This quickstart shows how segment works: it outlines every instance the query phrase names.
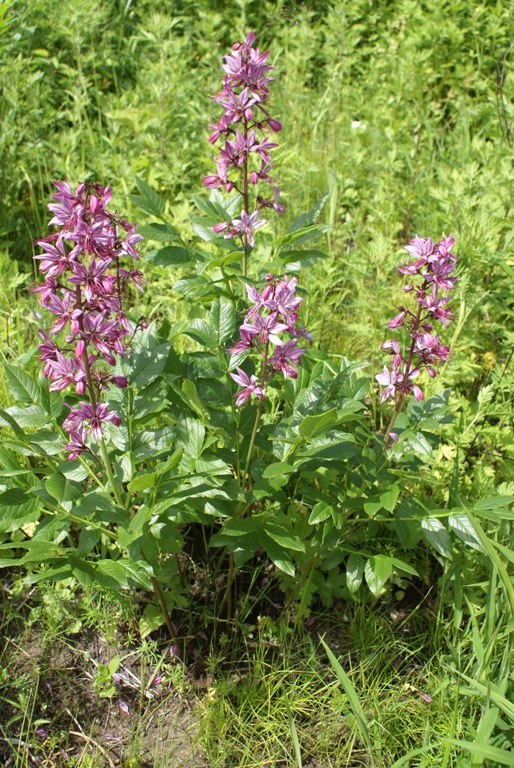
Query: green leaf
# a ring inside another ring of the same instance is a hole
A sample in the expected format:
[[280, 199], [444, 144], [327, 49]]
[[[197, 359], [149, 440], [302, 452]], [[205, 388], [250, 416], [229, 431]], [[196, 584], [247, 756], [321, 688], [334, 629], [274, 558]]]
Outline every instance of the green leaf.
[[393, 564], [390, 557], [378, 555], [367, 559], [365, 566], [365, 576], [368, 587], [374, 596], [379, 597], [386, 582], [392, 573], [393, 569]]
[[465, 513], [457, 512], [448, 516], [448, 521], [450, 526], [456, 535], [465, 543], [472, 548], [482, 552], [485, 551], [483, 546], [472, 524]]
[[0, 408], [0, 426], [6, 426], [10, 427], [17, 437], [23, 440], [25, 439], [25, 434], [23, 430], [11, 415], [4, 410]]
[[0, 532], [8, 533], [15, 531], [28, 524], [36, 521], [39, 517], [39, 499], [27, 494], [19, 488], [13, 488], [0, 493]]
[[314, 525], [324, 521], [330, 517], [332, 513], [332, 507], [328, 504], [326, 502], [320, 501], [313, 508], [309, 517], [308, 523], [311, 525]]
[[396, 483], [391, 486], [389, 490], [380, 495], [380, 501], [383, 508], [392, 513], [396, 505], [400, 492], [400, 487]]
[[45, 486], [48, 492], [54, 498], [59, 502], [75, 501], [81, 494], [82, 490], [82, 485], [71, 480], [70, 480], [60, 473], [55, 473], [46, 480]]
[[209, 319], [211, 327], [216, 330], [218, 346], [222, 346], [227, 341], [232, 338], [236, 328], [236, 314], [233, 306], [230, 300], [223, 296], [214, 299], [211, 309]]
[[318, 250], [287, 250], [284, 255], [284, 260], [287, 260], [283, 267], [285, 272], [294, 272], [313, 265], [323, 259], [327, 258], [327, 254]]
[[295, 576], [295, 571], [294, 566], [287, 553], [282, 546], [281, 546], [267, 534], [264, 530], [259, 530], [259, 542], [274, 564], [281, 570], [291, 576]]
[[170, 246], [168, 245], [156, 251], [153, 251], [146, 256], [147, 261], [155, 266], [172, 267], [181, 267], [192, 263], [192, 259], [190, 253], [186, 248], [177, 246]]
[[361, 555], [357, 554], [351, 554], [348, 559], [346, 566], [347, 587], [352, 594], [358, 590], [362, 583], [364, 572], [364, 561]]
[[297, 219], [293, 223], [290, 228], [289, 232], [297, 231], [309, 225], [315, 224], [320, 215], [331, 192], [326, 192], [314, 205], [309, 211], [303, 214]]
[[286, 246], [292, 243], [300, 244], [311, 240], [316, 239], [329, 230], [331, 226], [319, 224], [315, 224], [300, 228], [292, 232], [287, 233], [277, 238], [272, 244], [275, 246]]
[[157, 606], [151, 605], [147, 605], [144, 610], [143, 615], [140, 619], [139, 624], [139, 628], [141, 639], [143, 639], [161, 626], [165, 624], [165, 618], [161, 610]]
[[298, 429], [299, 435], [306, 440], [311, 439], [317, 435], [325, 432], [336, 424], [337, 420], [337, 409], [334, 408], [320, 415], [304, 417], [300, 423]]
[[6, 363], [2, 363], [6, 376], [10, 392], [18, 402], [25, 404], [39, 404], [40, 400], [40, 391], [37, 382], [32, 379], [25, 371], [12, 365]]
[[154, 488], [155, 482], [157, 476], [155, 472], [137, 475], [136, 475], [127, 486], [129, 491], [134, 492], [140, 491], [149, 488]]
[[99, 573], [117, 582], [117, 584], [123, 588], [138, 587], [150, 591], [152, 586], [149, 576], [143, 568], [135, 563], [123, 560], [114, 561], [112, 560], [103, 560], [98, 562], [97, 567]]
[[487, 759], [499, 764], [509, 766], [514, 766], [514, 754], [511, 750], [506, 750], [491, 746], [487, 744], [482, 744], [475, 742], [471, 742], [450, 738], [445, 738], [444, 740], [467, 751], [484, 759]]
[[207, 348], [214, 348], [218, 346], [218, 335], [216, 330], [209, 321], [201, 318], [193, 318], [183, 330], [183, 332]]
[[168, 223], [157, 223], [153, 222], [151, 223], [138, 226], [137, 232], [146, 240], [152, 240], [158, 242], [181, 241], [180, 233], [176, 227]]
[[350, 704], [365, 743], [371, 756], [372, 756], [372, 748], [370, 738], [368, 722], [356, 691], [349, 678], [344, 671], [341, 665], [322, 637], [320, 640], [326, 652], [332, 668], [343, 688]]
[[479, 512], [485, 510], [492, 510], [500, 508], [504, 508], [511, 504], [514, 500], [514, 496], [503, 496], [499, 495], [497, 496], [491, 497], [477, 501], [474, 506], [475, 511]]
[[189, 405], [204, 421], [208, 421], [209, 415], [204, 406], [198, 394], [195, 384], [187, 378], [182, 383], [182, 391]]
[[286, 462], [277, 462], [271, 464], [266, 467], [262, 475], [263, 478], [269, 479], [274, 478], [280, 476], [284, 476], [291, 473], [296, 469]]
[[423, 531], [423, 535], [427, 542], [440, 554], [445, 557], [449, 557], [451, 555], [452, 549], [450, 536], [445, 527], [438, 518], [431, 517], [421, 520], [421, 526]]
[[140, 192], [140, 196], [134, 195], [129, 195], [129, 198], [137, 205], [148, 213], [157, 217], [161, 217], [165, 209], [165, 203], [158, 193], [139, 177], [135, 175], [134, 179], [139, 192]]
[[291, 533], [285, 528], [275, 523], [267, 522], [264, 527], [265, 532], [269, 536], [277, 543], [281, 546], [296, 551], [305, 552], [305, 547], [299, 538]]
[[265, 515], [260, 515], [249, 518], [233, 518], [227, 519], [223, 527], [222, 532], [225, 536], [235, 537], [244, 536], [250, 533], [256, 532], [261, 529], [265, 520]]

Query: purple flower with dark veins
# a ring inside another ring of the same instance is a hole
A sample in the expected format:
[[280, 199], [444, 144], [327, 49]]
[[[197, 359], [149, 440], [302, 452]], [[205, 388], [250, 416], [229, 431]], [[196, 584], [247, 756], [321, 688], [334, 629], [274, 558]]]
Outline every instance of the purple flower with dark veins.
[[257, 377], [253, 375], [249, 377], [241, 368], [237, 367], [238, 374], [232, 373], [230, 374], [234, 381], [244, 388], [244, 389], [235, 394], [236, 400], [236, 405], [239, 407], [243, 405], [249, 397], [253, 394], [261, 400], [264, 398], [265, 394], [264, 387], [257, 383]]
[[85, 428], [89, 432], [99, 441], [102, 437], [102, 429], [104, 424], [111, 422], [117, 426], [121, 426], [121, 420], [117, 414], [109, 409], [107, 403], [97, 403], [96, 406], [87, 402], [81, 401], [78, 408], [74, 408], [63, 423], [63, 427], [71, 433], [78, 432], [81, 428]]
[[297, 339], [293, 339], [276, 348], [273, 355], [269, 360], [274, 370], [282, 372], [285, 378], [297, 378], [298, 373], [295, 365], [299, 363], [301, 356], [305, 353], [305, 349], [296, 347]]
[[[454, 238], [451, 234], [434, 244], [431, 238], [421, 238], [416, 236], [405, 249], [418, 261], [401, 266], [398, 273], [417, 277], [419, 281], [417, 285], [411, 282], [403, 288], [405, 292], [414, 296], [418, 306], [415, 311], [399, 306], [399, 312], [388, 324], [391, 329], [406, 327], [409, 335], [406, 352], [402, 354], [400, 342], [396, 339], [384, 342], [381, 347], [393, 354], [393, 366], [391, 371], [385, 366], [383, 372], [376, 376], [377, 381], [385, 387], [382, 396], [382, 402], [392, 395], [395, 399], [395, 412], [392, 419], [393, 424], [404, 397], [411, 392], [417, 400], [422, 400], [424, 396], [422, 390], [414, 381], [424, 368], [430, 378], [434, 378], [437, 372], [434, 366], [437, 362], [448, 362], [450, 355], [450, 349], [439, 341], [439, 336], [431, 333], [437, 320], [447, 327], [452, 319], [450, 306], [451, 296], [441, 295], [441, 291], [452, 292], [458, 279], [452, 273], [455, 269], [457, 259], [451, 250], [454, 244]], [[387, 441], [392, 434], [389, 427]]]

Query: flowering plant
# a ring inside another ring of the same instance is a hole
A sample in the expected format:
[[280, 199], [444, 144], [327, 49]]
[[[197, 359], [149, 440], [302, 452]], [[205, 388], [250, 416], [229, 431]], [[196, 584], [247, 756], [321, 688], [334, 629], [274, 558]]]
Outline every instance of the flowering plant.
[[382, 349], [388, 351], [393, 356], [391, 370], [386, 366], [376, 377], [377, 381], [385, 387], [381, 397], [382, 403], [390, 397], [394, 398], [395, 408], [386, 435], [386, 440], [397, 435], [390, 431], [401, 408], [404, 398], [411, 392], [418, 401], [424, 398], [422, 390], [415, 382], [424, 368], [431, 379], [436, 377], [435, 365], [439, 362], [449, 362], [450, 349], [441, 343], [438, 334], [432, 334], [436, 321], [447, 327], [452, 319], [449, 304], [451, 297], [440, 293], [454, 291], [457, 277], [453, 275], [457, 259], [451, 251], [455, 239], [451, 234], [448, 238], [444, 237], [435, 245], [430, 237], [425, 239], [416, 236], [406, 248], [411, 255], [417, 257], [417, 261], [398, 267], [399, 274], [421, 279], [417, 286], [410, 283], [404, 286], [405, 294], [414, 294], [417, 305], [415, 311], [403, 306], [399, 307], [399, 313], [387, 325], [394, 330], [406, 326], [410, 335], [406, 354], [402, 355], [400, 342], [395, 338], [382, 343]]
[[[40, 348], [45, 374], [38, 383], [17, 366], [3, 365], [17, 405], [0, 411], [0, 426], [11, 431], [0, 452], [0, 463], [8, 484], [0, 495], [0, 530], [5, 563], [40, 562], [39, 578], [75, 577], [85, 584], [95, 581], [107, 587], [154, 590], [158, 605], [147, 605], [140, 623], [143, 635], [165, 623], [179, 649], [171, 611], [185, 610], [193, 599], [192, 584], [200, 571], [207, 575], [194, 595], [223, 592], [218, 603], [228, 620], [252, 610], [250, 600], [241, 600], [236, 571], [250, 570], [252, 585], [258, 570], [266, 568], [266, 579], [284, 592], [286, 614], [296, 600], [299, 617], [316, 595], [327, 605], [336, 597], [351, 599], [365, 581], [374, 597], [383, 593], [389, 580], [418, 575], [407, 553], [422, 537], [444, 558], [452, 555], [452, 542], [435, 509], [428, 512], [415, 500], [425, 479], [415, 472], [438, 439], [433, 430], [447, 420], [448, 390], [425, 401], [416, 379], [423, 368], [433, 378], [437, 361], [446, 361], [450, 352], [433, 332], [436, 323], [449, 324], [448, 295], [455, 283], [451, 236], [437, 244], [416, 237], [407, 249], [417, 260], [399, 270], [418, 282], [405, 288], [416, 300], [415, 310], [402, 306], [389, 327], [406, 329], [410, 337], [404, 350], [396, 337], [382, 346], [393, 354], [392, 366], [376, 377], [386, 387], [381, 399], [394, 398], [394, 414], [383, 441], [370, 415], [370, 386], [361, 364], [313, 349], [312, 337], [299, 322], [304, 303], [302, 270], [325, 256], [309, 244], [328, 229], [318, 222], [327, 195], [271, 242], [260, 217], [263, 209], [285, 212], [271, 174], [272, 134], [282, 129], [269, 107], [269, 52], [261, 54], [251, 33], [225, 57], [223, 91], [215, 98], [225, 110], [211, 133], [211, 143], [225, 141], [216, 160], [217, 172], [205, 178], [210, 197], [193, 197], [200, 214], [190, 218], [202, 245], [183, 236], [169, 220], [165, 201], [141, 179], [135, 178], [139, 195], [130, 196], [153, 220], [137, 229], [109, 209], [111, 189], [84, 183], [75, 190], [61, 181], [51, 206], [58, 232], [40, 241], [44, 285], [37, 287], [42, 306], [56, 317]], [[173, 291], [184, 299], [184, 320], [177, 324], [133, 323], [125, 311], [128, 287], [141, 288], [143, 272], [123, 265], [125, 257], [136, 258], [141, 237], [161, 245], [145, 255], [154, 268], [180, 270]], [[402, 452], [385, 451], [395, 421], [402, 426]], [[391, 555], [391, 532], [395, 532], [406, 555]], [[203, 568], [195, 568], [199, 539], [205, 544]], [[272, 197], [257, 192], [265, 183], [272, 186]], [[215, 566], [211, 561], [213, 548], [222, 549]], [[403, 413], [399, 411], [409, 394], [414, 394]]]

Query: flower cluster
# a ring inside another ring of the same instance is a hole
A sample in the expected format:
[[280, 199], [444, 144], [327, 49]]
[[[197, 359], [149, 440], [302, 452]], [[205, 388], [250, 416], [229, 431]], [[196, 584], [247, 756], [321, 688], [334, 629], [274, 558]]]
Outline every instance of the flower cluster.
[[457, 277], [452, 275], [456, 264], [456, 256], [450, 252], [455, 242], [451, 233], [448, 239], [444, 237], [435, 245], [430, 237], [425, 239], [416, 236], [405, 249], [417, 260], [399, 268], [398, 273], [418, 278], [422, 281], [416, 285], [410, 283], [404, 286], [404, 292], [409, 293], [414, 292], [417, 308], [413, 311], [404, 306], [398, 307], [399, 312], [388, 324], [392, 330], [406, 325], [410, 334], [410, 341], [406, 355], [402, 355], [400, 342], [394, 338], [382, 344], [382, 349], [393, 355], [391, 369], [385, 366], [382, 372], [376, 376], [377, 381], [385, 387], [382, 394], [382, 402], [392, 396], [395, 400], [411, 392], [417, 400], [423, 399], [423, 392], [415, 382], [423, 368], [432, 379], [437, 375], [434, 366], [438, 361], [448, 362], [450, 354], [449, 348], [440, 342], [438, 333], [433, 333], [437, 320], [447, 327], [451, 319], [451, 311], [448, 305], [452, 297], [441, 293], [454, 290]]
[[[240, 327], [240, 340], [230, 350], [232, 356], [254, 351], [259, 354], [262, 361], [260, 379], [255, 375], [248, 376], [240, 367], [231, 376], [243, 389], [236, 394], [236, 404], [241, 407], [253, 393], [260, 401], [265, 397], [265, 385], [274, 374], [281, 372], [285, 378], [296, 378], [298, 374], [296, 366], [305, 350], [297, 347], [297, 338], [302, 336], [312, 341], [310, 334], [298, 323], [298, 310], [304, 298], [296, 296], [297, 279], [292, 277], [289, 281], [285, 276], [279, 280], [270, 274], [266, 276], [266, 285], [262, 292], [251, 286], [246, 286], [247, 294], [252, 304], [245, 314], [244, 322]], [[285, 341], [282, 336], [285, 332], [294, 338]]]
[[[216, 233], [223, 232], [226, 239], [239, 235], [245, 247], [254, 245], [254, 231], [268, 223], [263, 219], [259, 219], [259, 211], [270, 207], [280, 214], [284, 213], [285, 208], [279, 201], [280, 189], [269, 175], [273, 167], [270, 151], [278, 145], [268, 137], [268, 132], [277, 133], [282, 129], [281, 123], [271, 117], [265, 105], [269, 95], [268, 86], [272, 79], [267, 74], [274, 68], [266, 63], [270, 52], [261, 53], [255, 45], [257, 39], [254, 33], [249, 33], [244, 43], [236, 43], [229, 54], [225, 55], [223, 90], [213, 98], [224, 107], [224, 113], [218, 122], [212, 126], [213, 130], [208, 140], [214, 145], [223, 136], [224, 144], [215, 160], [218, 172], [206, 176], [203, 184], [208, 188], [225, 188], [227, 193], [235, 189], [243, 196], [243, 208], [240, 218], [219, 223], [213, 228]], [[254, 210], [250, 212], [250, 187], [256, 188], [261, 182], [271, 185], [273, 192], [271, 199], [255, 193]]]
[[[63, 425], [70, 434], [70, 442], [66, 447], [71, 461], [86, 449], [88, 433], [100, 440], [103, 426], [107, 421], [120, 425], [119, 416], [100, 401], [102, 394], [110, 386], [127, 387], [127, 379], [113, 374], [108, 366], [115, 366], [116, 358], [126, 354], [131, 327], [122, 307], [122, 299], [128, 282], [132, 281], [140, 291], [143, 273], [136, 269], [126, 270], [119, 265], [123, 256], [139, 257], [135, 247], [143, 236], [136, 234], [136, 227], [106, 210], [112, 196], [110, 188], [104, 188], [98, 184], [80, 184], [74, 192], [68, 182], [54, 182], [58, 192], [52, 196], [57, 202], [48, 206], [54, 215], [49, 224], [59, 226], [59, 231], [38, 242], [45, 254], [35, 256], [46, 279], [44, 283], [33, 290], [40, 294], [40, 304], [56, 317], [48, 335], [39, 330], [44, 343], [39, 346], [45, 376], [51, 381], [50, 390], [61, 391], [72, 385], [80, 396], [87, 394], [89, 401], [81, 401], [70, 413]], [[65, 336], [61, 344], [51, 339], [64, 332]]]

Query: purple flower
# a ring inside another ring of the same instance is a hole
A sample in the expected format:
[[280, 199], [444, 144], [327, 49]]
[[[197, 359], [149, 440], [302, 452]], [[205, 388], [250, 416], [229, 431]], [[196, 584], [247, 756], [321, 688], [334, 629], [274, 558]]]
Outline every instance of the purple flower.
[[[244, 209], [241, 213], [241, 218], [232, 221], [232, 225], [236, 233], [243, 235], [245, 235], [246, 239], [250, 246], [254, 247], [254, 232], [267, 224], [267, 220], [262, 219], [258, 220], [259, 213], [257, 210], [249, 216]], [[234, 236], [225, 234], [225, 237]]]
[[449, 348], [439, 342], [439, 335], [431, 333], [434, 328], [434, 322], [438, 321], [447, 327], [451, 319], [450, 296], [441, 295], [440, 291], [453, 291], [457, 280], [457, 276], [450, 276], [455, 269], [456, 257], [451, 252], [454, 242], [452, 234], [448, 238], [444, 237], [436, 244], [429, 238], [415, 237], [405, 249], [413, 256], [418, 258], [416, 262], [399, 267], [398, 273], [417, 276], [420, 282], [417, 286], [410, 283], [404, 287], [406, 293], [414, 293], [418, 306], [416, 312], [400, 306], [400, 312], [387, 324], [393, 329], [406, 326], [410, 336], [410, 343], [405, 357], [402, 356], [399, 342], [395, 339], [382, 343], [382, 349], [390, 351], [393, 355], [393, 366], [391, 371], [385, 366], [384, 371], [375, 377], [385, 388], [382, 395], [382, 401], [391, 396], [403, 398], [409, 392], [418, 400], [423, 400], [423, 392], [417, 384], [413, 383], [423, 368], [432, 379], [437, 375], [433, 365], [439, 361], [448, 362], [450, 353]]
[[253, 314], [253, 323], [245, 322], [241, 327], [240, 331], [251, 337], [256, 336], [261, 343], [265, 344], [269, 341], [276, 345], [281, 345], [284, 343], [277, 334], [281, 333], [287, 330], [288, 326], [283, 323], [277, 322], [278, 316], [277, 312], [273, 312], [264, 317], [258, 314]]
[[122, 423], [119, 417], [115, 412], [109, 410], [107, 404], [103, 403], [97, 403], [96, 406], [87, 402], [81, 401], [78, 408], [72, 409], [69, 415], [63, 423], [63, 427], [71, 433], [75, 433], [79, 434], [81, 429], [85, 428], [89, 432], [99, 441], [102, 437], [102, 428], [104, 424], [110, 422], [118, 426]]
[[395, 397], [398, 387], [403, 381], [403, 376], [396, 367], [390, 371], [385, 364], [383, 371], [375, 376], [378, 383], [385, 387], [382, 393], [381, 399], [382, 403], [390, 397]]
[[236, 406], [241, 407], [252, 394], [255, 394], [259, 400], [263, 399], [265, 394], [264, 389], [261, 385], [257, 384], [257, 377], [253, 374], [250, 378], [241, 368], [237, 367], [238, 374], [230, 373], [235, 382], [245, 388], [235, 395], [236, 399]]
[[298, 373], [295, 366], [299, 363], [301, 357], [306, 350], [296, 347], [297, 340], [293, 339], [276, 348], [273, 355], [269, 360], [274, 370], [282, 372], [285, 378], [297, 378]]
[[[254, 33], [250, 33], [243, 43], [236, 43], [225, 57], [223, 85], [222, 91], [214, 96], [214, 100], [223, 107], [224, 111], [217, 123], [211, 126], [209, 142], [214, 145], [221, 139], [225, 142], [215, 159], [217, 171], [204, 177], [204, 186], [211, 189], [224, 187], [228, 194], [235, 187], [243, 193], [246, 210], [242, 212], [241, 218], [231, 222], [221, 222], [213, 228], [216, 233], [223, 232], [226, 239], [241, 235], [245, 252], [247, 245], [254, 246], [254, 232], [265, 224], [263, 220], [258, 221], [258, 211], [262, 208], [272, 208], [279, 213], [283, 213], [286, 207], [277, 200], [281, 190], [275, 186], [273, 200], [268, 200], [257, 193], [250, 207], [249, 185], [256, 187], [261, 183], [275, 184], [269, 174], [272, 167], [270, 152], [278, 145], [267, 136], [270, 131], [276, 135], [282, 128], [281, 123], [272, 117], [265, 105], [269, 95], [268, 86], [272, 79], [267, 75], [273, 67], [266, 63], [269, 56], [269, 51], [262, 53], [255, 46], [257, 39]], [[260, 170], [251, 161], [252, 157], [261, 160]]]
[[129, 714], [129, 708], [126, 702], [122, 700], [118, 700], [118, 706], [120, 710], [126, 714]]

